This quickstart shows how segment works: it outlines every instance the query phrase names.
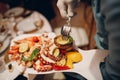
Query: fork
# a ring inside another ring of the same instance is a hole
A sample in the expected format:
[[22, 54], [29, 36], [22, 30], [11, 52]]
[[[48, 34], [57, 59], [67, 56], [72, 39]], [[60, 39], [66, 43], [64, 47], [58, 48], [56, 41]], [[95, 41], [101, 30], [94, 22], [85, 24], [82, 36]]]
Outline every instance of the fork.
[[66, 23], [63, 27], [62, 25], [61, 32], [61, 33], [63, 40], [67, 40], [69, 35], [70, 35], [71, 29], [71, 23], [70, 25], [71, 17], [69, 16], [67, 16], [67, 25]]

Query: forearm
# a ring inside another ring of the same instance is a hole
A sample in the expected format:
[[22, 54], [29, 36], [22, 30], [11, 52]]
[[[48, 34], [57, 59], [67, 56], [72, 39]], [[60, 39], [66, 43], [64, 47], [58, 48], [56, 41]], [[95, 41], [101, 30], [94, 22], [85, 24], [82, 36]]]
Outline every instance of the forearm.
[[116, 80], [120, 79], [120, 0], [101, 0], [101, 10], [103, 15], [105, 19], [105, 27], [108, 32], [108, 36], [109, 44], [108, 42], [109, 46], [109, 55], [106, 59], [105, 69], [106, 73], [108, 76], [109, 78], [110, 76], [111, 80]]

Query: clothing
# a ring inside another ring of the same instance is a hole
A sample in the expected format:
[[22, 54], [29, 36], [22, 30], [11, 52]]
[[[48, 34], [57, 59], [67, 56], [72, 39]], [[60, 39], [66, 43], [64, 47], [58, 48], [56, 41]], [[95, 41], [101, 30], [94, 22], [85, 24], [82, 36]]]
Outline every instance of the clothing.
[[[104, 18], [101, 13], [100, 8], [100, 0], [92, 0], [91, 4], [92, 2], [92, 5], [93, 11], [96, 23], [97, 31], [96, 35], [95, 36], [95, 40], [98, 48], [103, 49], [108, 49], [108, 33], [105, 28], [104, 19]], [[103, 45], [104, 43], [104, 47]]]
[[53, 8], [51, 0], [26, 0], [26, 2], [24, 2], [24, 8], [27, 9], [37, 11], [44, 15], [49, 21], [55, 17], [55, 13]]
[[96, 22], [97, 29], [97, 33], [95, 37], [96, 41], [97, 44], [99, 48], [106, 49], [110, 50], [109, 51], [109, 56], [106, 57], [105, 62], [105, 63], [100, 66], [102, 75], [103, 75], [103, 79], [106, 80], [119, 80], [120, 78], [120, 57], [119, 59], [120, 55], [120, 32], [119, 34], [120, 30], [120, 0], [92, 0], [92, 5], [95, 18]]
[[[98, 48], [102, 49], [106, 49], [109, 50], [109, 54], [105, 59], [104, 63], [101, 63], [100, 66], [101, 73], [103, 77], [103, 80], [119, 80], [120, 78], [120, 0], [91, 0], [91, 3], [94, 15], [96, 22], [97, 32], [95, 36], [96, 43], [98, 47]], [[75, 77], [79, 75], [77, 75], [72, 77]]]

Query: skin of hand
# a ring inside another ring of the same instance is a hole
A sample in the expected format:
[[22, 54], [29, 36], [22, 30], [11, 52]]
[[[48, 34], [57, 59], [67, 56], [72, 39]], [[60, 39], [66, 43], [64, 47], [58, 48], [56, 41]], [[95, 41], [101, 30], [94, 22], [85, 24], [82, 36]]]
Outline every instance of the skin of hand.
[[73, 8], [81, 1], [79, 0], [58, 0], [57, 2], [57, 6], [59, 10], [61, 15], [63, 18], [67, 18], [69, 15], [70, 17], [74, 16], [74, 13]]

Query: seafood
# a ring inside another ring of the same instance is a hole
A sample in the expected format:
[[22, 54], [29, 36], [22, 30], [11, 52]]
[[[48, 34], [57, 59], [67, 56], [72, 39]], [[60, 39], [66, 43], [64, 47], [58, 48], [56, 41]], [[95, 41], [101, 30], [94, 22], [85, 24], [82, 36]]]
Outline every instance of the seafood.
[[[65, 53], [67, 48], [66, 49], [64, 48], [65, 49], [58, 48], [60, 47], [56, 45], [54, 39], [55, 41], [55, 37], [51, 37], [50, 38], [49, 33], [44, 33], [39, 36], [34, 36], [26, 37], [22, 39], [14, 40], [14, 45], [12, 45], [10, 46], [10, 50], [8, 52], [9, 56], [10, 54], [10, 58], [12, 61], [16, 61], [19, 65], [26, 66], [29, 68], [32, 68], [38, 72], [42, 72], [54, 70], [63, 70], [70, 69], [66, 64], [68, 61], [67, 57]], [[71, 47], [72, 45], [69, 46], [72, 48], [74, 47]], [[69, 50], [73, 50], [75, 49], [71, 49]]]
[[54, 43], [54, 38], [49, 38], [48, 33], [45, 33], [40, 36], [35, 36], [29, 37], [15, 41], [13, 42], [16, 44], [11, 46], [9, 51], [8, 53], [10, 56], [11, 60], [16, 61], [17, 61], [19, 65], [27, 66], [28, 67], [33, 68], [37, 71], [39, 72], [48, 71], [53, 69], [53, 65], [55, 64], [62, 59], [62, 56], [65, 56], [61, 54], [56, 57], [53, 54], [54, 49], [58, 48], [57, 47]]
[[52, 70], [52, 65], [47, 64], [43, 66], [43, 64], [41, 64], [41, 60], [37, 60], [33, 65], [33, 67], [36, 71], [41, 72], [43, 72]]

